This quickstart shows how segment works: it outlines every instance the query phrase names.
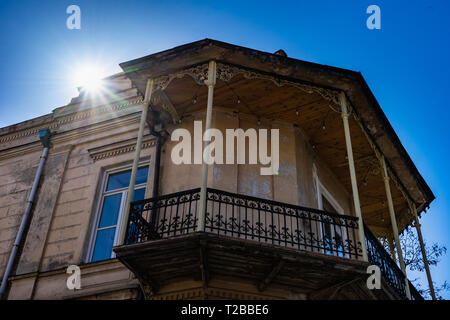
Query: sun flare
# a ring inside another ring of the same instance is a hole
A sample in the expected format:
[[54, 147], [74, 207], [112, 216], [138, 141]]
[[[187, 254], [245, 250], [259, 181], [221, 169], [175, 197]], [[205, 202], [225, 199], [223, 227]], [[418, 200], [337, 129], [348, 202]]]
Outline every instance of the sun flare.
[[102, 88], [102, 79], [104, 76], [104, 74], [100, 68], [94, 65], [84, 65], [76, 69], [74, 73], [74, 82], [76, 87], [81, 91], [85, 91], [90, 93], [94, 93], [99, 92]]

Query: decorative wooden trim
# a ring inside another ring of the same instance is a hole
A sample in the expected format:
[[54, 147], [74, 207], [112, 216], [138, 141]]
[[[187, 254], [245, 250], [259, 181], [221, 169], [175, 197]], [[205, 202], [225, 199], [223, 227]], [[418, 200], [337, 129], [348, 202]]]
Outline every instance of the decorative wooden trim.
[[[241, 74], [248, 79], [259, 79], [272, 81], [274, 83], [278, 86], [290, 85], [299, 89], [307, 93], [317, 93], [327, 100], [337, 105], [339, 104], [339, 92], [341, 91], [328, 89], [322, 87], [284, 79], [278, 77], [253, 70], [250, 70], [236, 66], [219, 62], [217, 62], [217, 78], [227, 82], [231, 80], [235, 75]], [[191, 76], [198, 85], [205, 85], [208, 75], [208, 63], [204, 63], [196, 66], [181, 70], [171, 74], [158, 77], [154, 81], [154, 90], [165, 90], [172, 80], [183, 77], [187, 75]]]
[[[365, 128], [359, 116], [355, 111], [355, 109], [349, 101], [351, 112], [358, 125], [361, 129], [367, 140], [369, 144], [372, 148], [378, 160], [381, 161], [381, 158], [385, 156], [379, 148], [376, 143], [373, 139], [370, 134]], [[401, 182], [389, 164], [386, 165], [388, 173], [398, 190], [400, 191], [407, 202], [410, 208], [415, 202], [413, 198]], [[381, 173], [381, 163], [378, 163], [378, 171], [373, 173]]]
[[204, 63], [196, 66], [180, 70], [176, 72], [171, 74], [158, 77], [154, 80], [154, 90], [156, 91], [161, 90], [165, 90], [172, 80], [182, 78], [186, 75], [191, 76], [196, 83], [200, 85], [204, 85], [208, 77], [208, 63]]
[[285, 262], [284, 260], [280, 260], [277, 264], [272, 267], [272, 269], [269, 274], [266, 275], [261, 281], [258, 286], [258, 290], [261, 292], [264, 291], [277, 275], [278, 275], [285, 264]]
[[250, 70], [232, 65], [217, 62], [217, 78], [224, 81], [228, 81], [232, 79], [235, 75], [241, 74], [247, 79], [258, 79], [267, 80], [271, 81], [279, 87], [287, 85], [295, 87], [307, 93], [316, 93], [320, 95], [325, 99], [339, 106], [339, 92], [341, 91], [328, 89], [322, 87], [289, 80], [274, 76], [270, 74], [265, 74], [261, 72]]
[[151, 100], [152, 104], [156, 105], [160, 105], [165, 111], [169, 113], [172, 119], [173, 123], [179, 123], [180, 119], [180, 117], [178, 113], [170, 100], [167, 96], [164, 91], [160, 90], [154, 93]]
[[261, 295], [233, 290], [212, 287], [204, 288], [199, 287], [197, 288], [187, 289], [174, 292], [167, 293], [154, 295], [148, 298], [151, 300], [184, 300], [195, 299], [222, 298], [232, 300], [266, 300], [281, 299], [277, 297]]

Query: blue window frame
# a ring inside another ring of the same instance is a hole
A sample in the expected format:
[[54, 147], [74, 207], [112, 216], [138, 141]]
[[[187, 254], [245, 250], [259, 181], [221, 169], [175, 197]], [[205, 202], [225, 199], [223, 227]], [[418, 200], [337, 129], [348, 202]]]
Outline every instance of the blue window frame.
[[[126, 201], [131, 174], [131, 169], [125, 171], [106, 173], [106, 182], [103, 187], [101, 198], [100, 209], [97, 217], [93, 240], [91, 247], [90, 260], [92, 262], [109, 259], [115, 257], [112, 249], [118, 242], [120, 223]], [[144, 200], [148, 173], [148, 166], [139, 168], [136, 177], [135, 188], [132, 201]]]

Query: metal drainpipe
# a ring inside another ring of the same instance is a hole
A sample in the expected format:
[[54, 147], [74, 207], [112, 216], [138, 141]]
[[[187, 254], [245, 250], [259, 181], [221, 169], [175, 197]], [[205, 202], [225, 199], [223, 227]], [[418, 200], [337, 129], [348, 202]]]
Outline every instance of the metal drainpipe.
[[[152, 198], [158, 197], [159, 185], [160, 162], [161, 152], [161, 145], [163, 144], [164, 140], [164, 136], [157, 132], [149, 125], [150, 131], [151, 134], [156, 137], [155, 149], [154, 172], [153, 187], [152, 194]], [[151, 213], [150, 222], [150, 231], [153, 236], [155, 224], [154, 222], [156, 218], [156, 211], [154, 208]]]
[[50, 129], [46, 128], [39, 131], [39, 137], [44, 147], [30, 193], [28, 199], [23, 217], [11, 251], [5, 272], [3, 276], [1, 285], [0, 290], [0, 300], [6, 299], [5, 293], [7, 288], [8, 280], [13, 268], [18, 253], [19, 247], [22, 242], [26, 237], [27, 233], [25, 233], [26, 228], [27, 229], [31, 215], [31, 211], [34, 201], [35, 196], [37, 191], [44, 166], [47, 158], [50, 145], [50, 140], [51, 134]]
[[158, 196], [159, 184], [159, 178], [160, 164], [161, 148], [162, 136], [158, 133], [151, 131], [151, 135], [152, 134], [156, 137], [155, 150], [154, 172], [153, 186], [152, 197], [154, 197]]

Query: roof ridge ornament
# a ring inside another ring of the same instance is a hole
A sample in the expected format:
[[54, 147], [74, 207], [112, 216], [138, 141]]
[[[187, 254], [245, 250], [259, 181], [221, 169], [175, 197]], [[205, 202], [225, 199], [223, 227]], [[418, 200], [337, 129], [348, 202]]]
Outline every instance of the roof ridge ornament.
[[284, 57], [288, 57], [286, 53], [283, 49], [281, 49], [277, 50], [275, 53], [274, 51], [274, 55], [276, 55]]

